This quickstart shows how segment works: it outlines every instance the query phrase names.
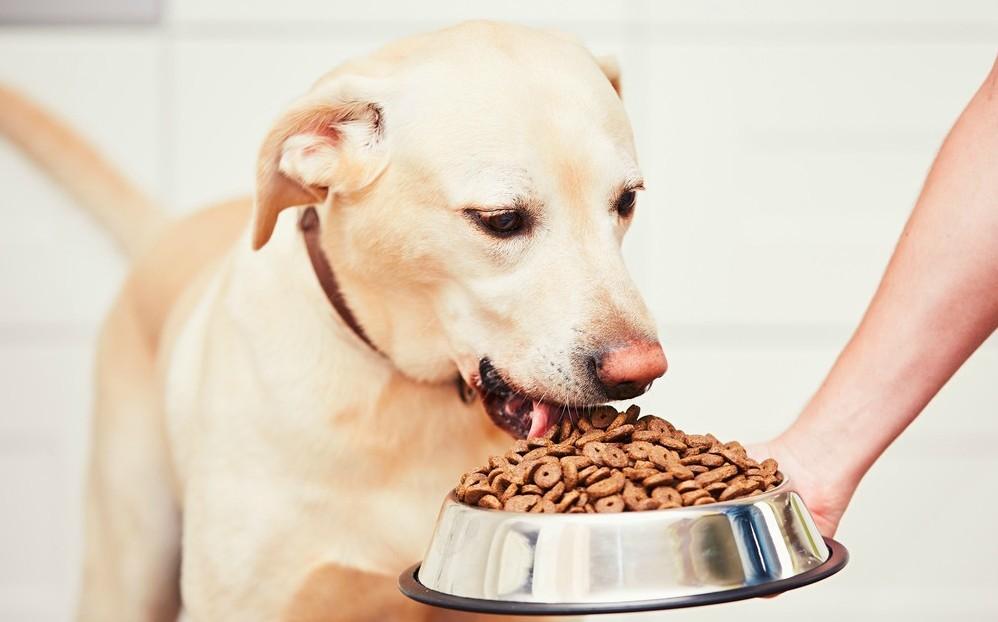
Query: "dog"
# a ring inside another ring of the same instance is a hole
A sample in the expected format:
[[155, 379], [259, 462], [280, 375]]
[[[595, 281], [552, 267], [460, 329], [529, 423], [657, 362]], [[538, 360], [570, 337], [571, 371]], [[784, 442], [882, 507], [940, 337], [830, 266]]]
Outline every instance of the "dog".
[[643, 185], [614, 61], [596, 58], [568, 36], [516, 25], [475, 22], [395, 42], [365, 58], [346, 62], [321, 78], [276, 121], [260, 149], [254, 199], [225, 202], [173, 223], [67, 128], [9, 89], [0, 92], [0, 129], [96, 214], [135, 262], [106, 320], [99, 341], [96, 403], [85, 521], [85, 563], [78, 618], [87, 621], [175, 620], [180, 613], [194, 621], [439, 620], [452, 614], [410, 602], [397, 592], [395, 577], [423, 555], [440, 501], [463, 471], [506, 449], [511, 438], [541, 435], [568, 410], [638, 396], [667, 368], [652, 319], [624, 266], [619, 249]]

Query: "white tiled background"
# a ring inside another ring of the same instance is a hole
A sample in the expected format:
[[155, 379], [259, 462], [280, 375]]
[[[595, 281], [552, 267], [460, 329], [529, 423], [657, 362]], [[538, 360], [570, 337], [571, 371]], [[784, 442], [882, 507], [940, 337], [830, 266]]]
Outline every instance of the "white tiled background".
[[[992, 63], [998, 48], [998, 4], [995, 0], [687, 2], [670, 1], [350, 2], [323, 0], [177, 0], [167, 5], [161, 25], [141, 27], [0, 27], [0, 80], [20, 87], [66, 117], [141, 185], [179, 214], [215, 199], [249, 192], [256, 146], [272, 117], [326, 68], [394, 37], [471, 17], [495, 17], [559, 27], [582, 35], [596, 51], [617, 54], [649, 188], [626, 246], [629, 263], [659, 319], [672, 368], [644, 404], [690, 427], [742, 439], [769, 437], [789, 422], [819, 381], [865, 306], [939, 142]], [[102, 233], [8, 145], [0, 141], [0, 193], [4, 225], [0, 241], [0, 620], [65, 620], [70, 615], [79, 559], [79, 504], [88, 425], [94, 336], [101, 316], [127, 269]], [[660, 616], [695, 620], [998, 619], [998, 501], [998, 346], [991, 342], [973, 358], [866, 479], [838, 535], [854, 552], [847, 571], [825, 583], [777, 598]]]

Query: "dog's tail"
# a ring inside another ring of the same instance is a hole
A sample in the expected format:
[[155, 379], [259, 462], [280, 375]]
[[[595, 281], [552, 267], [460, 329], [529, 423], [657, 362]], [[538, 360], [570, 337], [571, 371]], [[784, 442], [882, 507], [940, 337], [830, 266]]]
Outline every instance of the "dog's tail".
[[150, 244], [166, 220], [164, 213], [152, 199], [133, 185], [77, 133], [37, 104], [0, 83], [0, 135], [5, 135], [94, 216], [111, 234], [121, 249], [130, 257], [135, 256]]

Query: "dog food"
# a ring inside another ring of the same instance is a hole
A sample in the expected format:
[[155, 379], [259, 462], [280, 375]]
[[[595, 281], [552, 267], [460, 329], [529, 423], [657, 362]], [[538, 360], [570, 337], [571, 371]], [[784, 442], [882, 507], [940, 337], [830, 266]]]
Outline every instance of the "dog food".
[[712, 435], [686, 434], [663, 419], [653, 416], [639, 417], [639, 407], [632, 406], [622, 413], [609, 406], [602, 406], [574, 418], [566, 417], [541, 437], [517, 441], [503, 456], [491, 456], [487, 464], [462, 476], [454, 492], [462, 502], [486, 508], [520, 512], [604, 513], [653, 510], [702, 505], [756, 495], [778, 486], [784, 480], [776, 461], [770, 458], [756, 463], [738, 441], [723, 443]]

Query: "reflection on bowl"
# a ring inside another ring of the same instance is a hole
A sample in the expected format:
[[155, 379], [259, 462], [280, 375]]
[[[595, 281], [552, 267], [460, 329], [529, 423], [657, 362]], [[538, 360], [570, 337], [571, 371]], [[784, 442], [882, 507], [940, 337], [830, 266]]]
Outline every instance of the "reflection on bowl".
[[655, 511], [612, 514], [532, 514], [483, 509], [459, 503], [451, 494], [445, 499], [428, 552], [418, 571], [418, 582], [426, 588], [444, 594], [466, 598], [529, 603], [613, 603], [665, 599], [732, 590], [792, 578], [815, 569], [829, 559], [830, 552], [800, 497], [787, 482], [770, 492], [730, 502]]

